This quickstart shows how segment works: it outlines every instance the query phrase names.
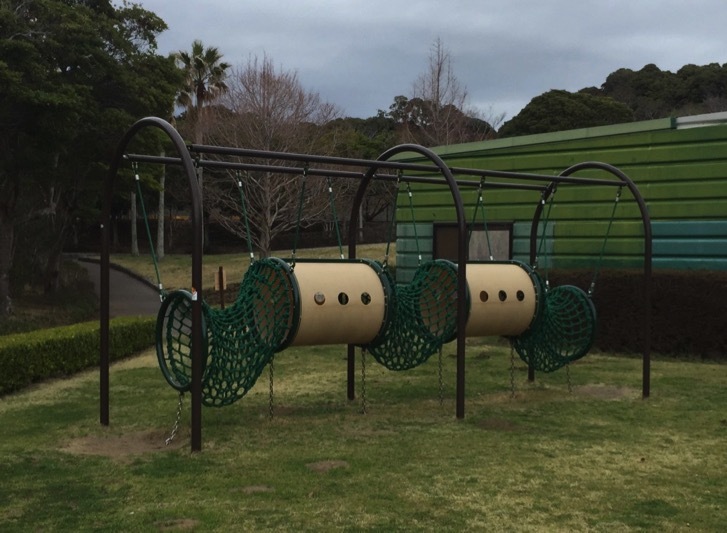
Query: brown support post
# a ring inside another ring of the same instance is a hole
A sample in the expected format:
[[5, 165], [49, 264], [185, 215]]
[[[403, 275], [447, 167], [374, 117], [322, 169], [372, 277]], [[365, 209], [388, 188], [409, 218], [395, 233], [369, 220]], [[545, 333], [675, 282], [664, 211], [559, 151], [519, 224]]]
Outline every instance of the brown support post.
[[110, 399], [109, 388], [110, 390], [109, 371], [110, 364], [109, 357], [109, 337], [110, 305], [109, 298], [110, 294], [109, 227], [109, 220], [104, 216], [100, 227], [102, 234], [102, 244], [100, 268], [100, 360], [99, 364], [100, 372], [99, 378], [100, 384], [100, 423], [105, 426], [110, 425], [110, 415], [109, 411]]
[[[404, 144], [393, 147], [379, 156], [377, 163], [386, 162], [396, 154], [410, 152], [422, 155], [434, 164], [445, 180], [451, 192], [457, 217], [458, 233], [458, 273], [457, 296], [457, 340], [456, 415], [458, 419], [464, 418], [465, 390], [465, 329], [467, 317], [467, 309], [466, 296], [467, 292], [466, 273], [466, 265], [468, 258], [468, 237], [463, 204], [458, 185], [451, 170], [437, 154], [427, 148], [418, 145]], [[356, 239], [357, 219], [364, 196], [369, 183], [377, 171], [377, 165], [372, 165], [364, 176], [355, 196], [352, 206], [352, 213], [349, 234], [349, 251], [356, 249], [352, 247]], [[421, 168], [430, 172], [433, 168], [428, 165]], [[349, 366], [351, 356], [349, 351]]]
[[652, 283], [653, 250], [651, 221], [646, 202], [634, 182], [624, 173], [619, 169], [609, 164], [597, 162], [586, 162], [569, 167], [560, 175], [566, 177], [579, 170], [596, 168], [606, 171], [619, 178], [621, 184], [626, 186], [632, 194], [638, 205], [642, 220], [644, 233], [644, 250], [643, 273], [644, 284], [643, 299], [643, 320], [642, 324], [644, 339], [642, 358], [642, 399], [650, 397], [651, 355], [651, 327]]
[[225, 276], [223, 266], [220, 266], [218, 270], [217, 277], [217, 288], [219, 292], [221, 309], [225, 309], [225, 288], [226, 290]]
[[[109, 235], [110, 213], [115, 179], [127, 146], [134, 135], [141, 129], [148, 126], [157, 127], [166, 133], [180, 157], [179, 161], [189, 181], [191, 201], [191, 220], [193, 228], [192, 267], [192, 289], [200, 295], [202, 290], [202, 213], [201, 198], [194, 165], [189, 151], [180, 135], [168, 122], [156, 117], [146, 117], [138, 121], [128, 130], [120, 141], [110, 166], [105, 186], [105, 203], [101, 221], [102, 236], [100, 286], [101, 297], [100, 322], [100, 418], [103, 425], [109, 424], [109, 263]], [[202, 344], [201, 339], [202, 315], [200, 298], [196, 298], [192, 305], [192, 340], [191, 353], [192, 357], [191, 414], [191, 451], [201, 451]]]

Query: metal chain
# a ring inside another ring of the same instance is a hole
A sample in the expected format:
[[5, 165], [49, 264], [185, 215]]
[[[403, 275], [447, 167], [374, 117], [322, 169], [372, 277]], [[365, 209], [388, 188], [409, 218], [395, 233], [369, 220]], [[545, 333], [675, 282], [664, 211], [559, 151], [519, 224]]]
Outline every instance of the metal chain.
[[516, 394], [515, 385], [515, 356], [514, 343], [511, 342], [510, 345], [511, 348], [510, 353], [510, 376], [511, 394], [511, 398], [514, 398]]
[[568, 389], [569, 393], [572, 393], [573, 391], [571, 379], [570, 368], [570, 364], [566, 364], [565, 369], [566, 367], [566, 372]]
[[270, 359], [269, 368], [269, 419], [272, 420], [274, 416], [274, 357]]
[[590, 286], [589, 285], [588, 293], [589, 297], [592, 297], [595, 290], [596, 284], [603, 261], [605, 251], [611, 230], [622, 191], [622, 187], [619, 187], [617, 191], [613, 206], [612, 211], [602, 245], [599, 257]]
[[443, 371], [443, 359], [442, 348], [441, 345], [439, 350], [438, 365], [438, 375], [439, 395], [439, 399], [440, 407], [443, 407], [444, 403], [444, 394]]
[[410, 187], [410, 183], [408, 181], [406, 182], [407, 188], [407, 192], [409, 201], [409, 205], [411, 214], [412, 225], [414, 233], [415, 242], [418, 261], [418, 265], [421, 265], [422, 261], [422, 253], [420, 247], [418, 236], [417, 228], [416, 219], [414, 215], [413, 194]]
[[361, 409], [362, 414], [367, 414], [367, 406], [366, 383], [366, 352], [365, 348], [362, 348], [361, 353], [361, 375], [362, 379], [361, 394]]
[[168, 446], [174, 439], [178, 431], [180, 423], [183, 404], [184, 392], [180, 392], [179, 394], [177, 410], [176, 415], [176, 419], [171, 431], [169, 437], [165, 439], [165, 445]]

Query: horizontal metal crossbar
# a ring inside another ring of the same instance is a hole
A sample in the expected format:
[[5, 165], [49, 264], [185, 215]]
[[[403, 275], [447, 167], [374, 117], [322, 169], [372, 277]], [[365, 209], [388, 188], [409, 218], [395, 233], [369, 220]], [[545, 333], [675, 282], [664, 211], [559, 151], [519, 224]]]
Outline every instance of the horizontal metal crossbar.
[[[365, 174], [360, 172], [332, 169], [308, 168], [250, 163], [204, 160], [197, 161], [199, 167], [208, 168], [253, 171], [259, 171], [283, 174], [300, 174], [304, 172], [309, 176], [332, 177], [352, 179], [363, 179]], [[480, 187], [494, 189], [509, 189], [541, 191], [545, 190], [545, 186], [540, 185], [494, 182], [486, 182], [481, 185], [479, 181], [467, 180], [456, 180], [457, 185], [462, 188], [469, 187], [473, 188]], [[399, 179], [413, 183], [436, 185], [447, 185], [446, 180], [438, 177], [416, 176], [401, 176], [385, 173], [376, 173], [371, 177], [376, 180], [395, 181]], [[169, 157], [134, 154], [128, 154], [124, 157], [131, 162], [181, 165], [181, 159]]]
[[[384, 168], [389, 169], [439, 173], [439, 169], [433, 165], [392, 161], [384, 161], [306, 154], [270, 151], [230, 147], [190, 144], [187, 149], [193, 153], [258, 158], [298, 161], [305, 164], [316, 163], [373, 168]], [[623, 182], [603, 179], [566, 176], [554, 176], [539, 174], [505, 171], [472, 169], [457, 167], [449, 167], [453, 174], [473, 176], [484, 178], [489, 177], [563, 183], [615, 186], [622, 186]]]

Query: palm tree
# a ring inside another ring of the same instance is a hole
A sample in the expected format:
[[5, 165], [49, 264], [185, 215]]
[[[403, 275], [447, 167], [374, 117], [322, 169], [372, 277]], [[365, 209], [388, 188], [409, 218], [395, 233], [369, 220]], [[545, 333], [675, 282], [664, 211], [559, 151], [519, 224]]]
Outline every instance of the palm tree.
[[[231, 65], [222, 61], [222, 55], [216, 47], [205, 47], [201, 40], [193, 40], [191, 53], [181, 50], [175, 54], [176, 63], [185, 73], [184, 83], [177, 98], [177, 103], [186, 109], [188, 122], [192, 130], [194, 143], [199, 144], [203, 143], [204, 122], [204, 107], [228, 90], [224, 80]], [[203, 174], [201, 166], [198, 170], [198, 179], [202, 196], [203, 213], [204, 211]], [[205, 230], [204, 241], [205, 245], [209, 245], [209, 236]], [[206, 223], [203, 229], [207, 229]]]
[[192, 42], [191, 52], [179, 50], [175, 55], [177, 64], [185, 73], [184, 84], [177, 98], [177, 103], [187, 109], [187, 117], [192, 125], [195, 143], [202, 143], [203, 108], [227, 90], [225, 80], [230, 64], [221, 61], [223, 56], [216, 47], [205, 47], [200, 39]]

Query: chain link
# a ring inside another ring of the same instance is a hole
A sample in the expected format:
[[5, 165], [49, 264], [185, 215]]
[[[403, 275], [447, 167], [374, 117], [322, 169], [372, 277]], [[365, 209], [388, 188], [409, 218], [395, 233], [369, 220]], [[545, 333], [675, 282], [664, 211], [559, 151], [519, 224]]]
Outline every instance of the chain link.
[[569, 393], [572, 393], [573, 391], [571, 379], [570, 368], [570, 364], [566, 364], [566, 372], [568, 389]]
[[514, 398], [516, 394], [515, 383], [515, 354], [514, 343], [511, 342], [510, 345], [511, 348], [510, 353], [510, 375], [511, 395], [510, 393], [511, 398]]
[[272, 420], [274, 416], [274, 357], [270, 359], [269, 368], [269, 419]]
[[439, 395], [439, 399], [440, 407], [443, 407], [444, 403], [444, 393], [443, 370], [443, 359], [442, 346], [439, 350], [438, 363], [438, 375]]
[[167, 446], [171, 444], [175, 437], [178, 432], [179, 427], [181, 419], [181, 416], [183, 405], [184, 392], [180, 392], [179, 394], [177, 410], [176, 415], [176, 419], [171, 431], [169, 437], [165, 439], [165, 445]]
[[362, 414], [367, 414], [367, 406], [366, 383], [366, 352], [365, 348], [362, 348], [361, 353], [361, 376], [362, 380], [361, 393], [361, 410]]

